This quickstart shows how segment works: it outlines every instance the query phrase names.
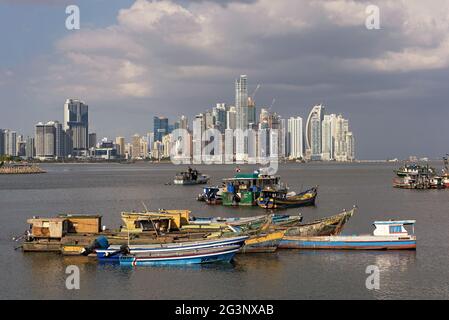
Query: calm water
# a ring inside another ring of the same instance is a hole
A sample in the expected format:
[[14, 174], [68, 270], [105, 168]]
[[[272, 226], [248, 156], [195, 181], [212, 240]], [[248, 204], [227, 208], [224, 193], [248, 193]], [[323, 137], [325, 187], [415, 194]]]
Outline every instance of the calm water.
[[[386, 299], [428, 298], [449, 299], [449, 191], [419, 191], [392, 189], [391, 184], [393, 166], [388, 164], [286, 164], [281, 166], [279, 173], [293, 191], [319, 184], [319, 195], [316, 208], [291, 209], [291, 213], [302, 212], [305, 221], [334, 214], [357, 203], [359, 210], [345, 228], [344, 234], [368, 233], [372, 231], [371, 223], [375, 220], [392, 218], [417, 219], [418, 248], [416, 252], [345, 252], [315, 251], [282, 251], [272, 254], [238, 255], [233, 264], [201, 267], [164, 267], [131, 269], [108, 265], [98, 265], [87, 258], [61, 256], [54, 254], [23, 254], [20, 250], [14, 251], [15, 243], [11, 241], [12, 236], [20, 234], [27, 228], [26, 219], [34, 215], [51, 216], [60, 213], [87, 213], [103, 215], [103, 224], [115, 228], [121, 224], [119, 213], [124, 210], [142, 210], [142, 200], [152, 209], [190, 209], [198, 216], [249, 216], [263, 213], [259, 208], [233, 208], [207, 206], [194, 200], [201, 188], [197, 186], [175, 186], [165, 185], [180, 168], [167, 164], [95, 165], [46, 165], [47, 175], [0, 176], [0, 298], [65, 299], [77, 298], [162, 299]], [[81, 271], [81, 290], [65, 290], [65, 266], [77, 264]], [[370, 292], [365, 286], [367, 265], [377, 265], [380, 269], [380, 290]], [[233, 166], [205, 166], [198, 169], [213, 176], [213, 183], [218, 184], [221, 178], [233, 176]]]

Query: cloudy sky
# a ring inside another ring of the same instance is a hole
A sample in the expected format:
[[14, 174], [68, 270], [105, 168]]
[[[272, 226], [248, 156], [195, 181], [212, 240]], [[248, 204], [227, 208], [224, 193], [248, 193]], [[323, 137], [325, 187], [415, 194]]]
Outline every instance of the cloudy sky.
[[[129, 136], [151, 130], [153, 115], [166, 115], [173, 121], [181, 114], [191, 117], [219, 102], [234, 104], [234, 79], [241, 74], [248, 74], [250, 92], [261, 83], [256, 99], [257, 106], [269, 105], [275, 97], [273, 110], [285, 117], [300, 115], [305, 119], [313, 104], [323, 103], [329, 113], [341, 113], [350, 120], [350, 126], [356, 137], [357, 157], [361, 159], [375, 159], [413, 155], [439, 157], [449, 151], [449, 0], [397, 0], [361, 1], [339, 0], [317, 1], [284, 0], [208, 1], [92, 0], [0, 0], [0, 128], [12, 128], [24, 134], [32, 134], [34, 124], [40, 121], [63, 120], [62, 106], [67, 97], [78, 97], [89, 103], [91, 128], [101, 137]], [[81, 29], [69, 31], [65, 27], [65, 7], [70, 4], [79, 5], [81, 15]], [[372, 3], [380, 8], [380, 30], [368, 30], [365, 25], [366, 9]]]

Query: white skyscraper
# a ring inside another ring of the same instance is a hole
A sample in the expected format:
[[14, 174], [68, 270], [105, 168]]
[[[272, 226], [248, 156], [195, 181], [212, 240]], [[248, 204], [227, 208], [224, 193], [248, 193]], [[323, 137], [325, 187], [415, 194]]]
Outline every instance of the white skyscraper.
[[3, 149], [4, 147], [4, 152], [6, 155], [13, 156], [17, 156], [17, 132], [15, 131], [8, 130], [4, 130], [3, 134], [4, 138]]
[[289, 153], [288, 154], [289, 158], [293, 159], [297, 159], [304, 158], [303, 149], [303, 119], [300, 117], [292, 117], [288, 119], [287, 130], [287, 140]]
[[193, 138], [192, 136], [193, 142], [193, 163], [194, 163], [198, 164], [202, 162], [202, 152], [203, 146], [202, 137], [204, 129], [204, 118], [203, 114], [198, 114], [193, 121]]
[[244, 130], [248, 128], [248, 98], [247, 79], [247, 75], [241, 75], [235, 82], [235, 105], [237, 114], [236, 117], [236, 128]]
[[231, 106], [227, 112], [226, 114], [227, 120], [227, 125], [226, 129], [230, 129], [235, 130], [237, 126], [237, 115], [236, 108], [233, 106]]
[[322, 157], [321, 155], [322, 160], [326, 161], [333, 160], [333, 152], [334, 148], [333, 139], [333, 128], [332, 126], [334, 121], [335, 115], [324, 115], [324, 118], [322, 122]]
[[320, 160], [322, 151], [322, 123], [324, 116], [324, 105], [315, 105], [312, 109], [308, 117], [306, 125], [306, 156], [312, 160]]

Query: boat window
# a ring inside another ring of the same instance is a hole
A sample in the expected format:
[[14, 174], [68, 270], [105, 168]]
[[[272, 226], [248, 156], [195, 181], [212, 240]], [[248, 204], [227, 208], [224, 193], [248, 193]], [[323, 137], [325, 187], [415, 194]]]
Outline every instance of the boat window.
[[390, 229], [390, 233], [402, 233], [402, 227], [399, 225], [395, 226], [391, 226], [389, 227]]

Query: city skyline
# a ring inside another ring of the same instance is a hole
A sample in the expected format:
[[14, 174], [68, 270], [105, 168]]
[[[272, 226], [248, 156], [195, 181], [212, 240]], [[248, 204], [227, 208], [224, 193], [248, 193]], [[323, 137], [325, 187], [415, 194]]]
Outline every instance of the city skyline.
[[[300, 115], [305, 119], [311, 106], [321, 102], [332, 112], [339, 112], [350, 118], [357, 137], [357, 159], [407, 158], [410, 154], [438, 158], [448, 150], [446, 120], [449, 116], [447, 78], [449, 62], [445, 47], [447, 25], [444, 14], [448, 2], [432, 1], [428, 4], [378, 1], [382, 16], [381, 30], [366, 30], [365, 25], [365, 3], [355, 3], [347, 10], [341, 10], [348, 2], [336, 1], [334, 6], [326, 5], [326, 1], [317, 1], [314, 6], [304, 1], [285, 2], [282, 7], [271, 1], [232, 2], [218, 5], [210, 1], [190, 3], [183, 1], [154, 2], [140, 1], [110, 1], [108, 5], [86, 1], [73, 1], [80, 6], [82, 21], [80, 31], [69, 31], [63, 26], [65, 5], [41, 2], [25, 5], [46, 13], [46, 20], [43, 24], [38, 14], [12, 2], [0, 4], [4, 16], [0, 24], [5, 46], [0, 55], [0, 92], [2, 96], [0, 125], [28, 136], [33, 134], [33, 127], [37, 121], [53, 119], [66, 97], [82, 98], [90, 105], [91, 131], [107, 137], [123, 136], [129, 139], [135, 132], [135, 127], [150, 130], [154, 114], [174, 119], [181, 113], [191, 117], [221, 101], [234, 104], [234, 90], [228, 86], [240, 74], [248, 74], [255, 81], [248, 84], [247, 95], [251, 94], [259, 86], [255, 104], [269, 106], [275, 101], [272, 109], [285, 118]], [[6, 31], [23, 23], [27, 28], [17, 28], [16, 39]], [[228, 50], [220, 50], [220, 44], [227, 42]], [[178, 19], [188, 27], [179, 30]], [[421, 26], [416, 31], [406, 21]], [[162, 25], [171, 26], [161, 32]], [[146, 19], [148, 25], [137, 23]]]

